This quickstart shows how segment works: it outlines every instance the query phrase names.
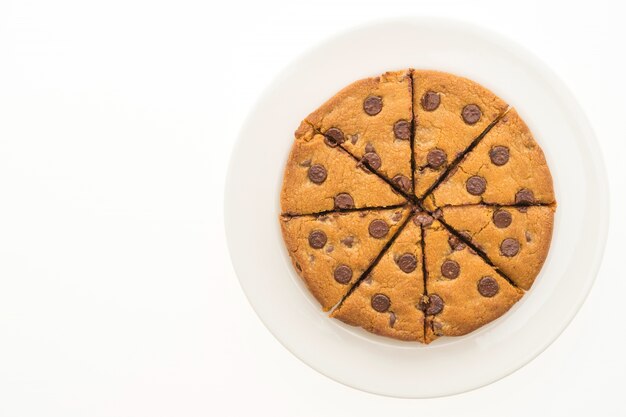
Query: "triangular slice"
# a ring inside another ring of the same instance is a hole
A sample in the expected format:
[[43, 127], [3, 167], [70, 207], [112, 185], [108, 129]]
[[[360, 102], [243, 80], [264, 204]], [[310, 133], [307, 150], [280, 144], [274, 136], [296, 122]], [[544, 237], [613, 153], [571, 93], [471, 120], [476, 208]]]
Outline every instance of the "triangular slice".
[[484, 87], [468, 79], [437, 71], [415, 70], [413, 74], [415, 135], [414, 145], [415, 167], [415, 193], [419, 198], [431, 187], [455, 158], [469, 147], [482, 132], [507, 109], [507, 104]]
[[466, 334], [498, 318], [511, 308], [523, 295], [523, 291], [515, 287], [503, 278], [477, 254], [473, 253], [470, 248], [458, 242], [439, 221], [435, 221], [425, 229], [424, 237], [425, 241], [426, 285], [428, 294], [424, 300], [423, 307], [426, 313], [426, 342], [428, 343], [440, 336], [458, 336]]
[[320, 216], [283, 217], [281, 224], [283, 236], [290, 256], [297, 271], [325, 311], [336, 305], [379, 254], [410, 212], [408, 208], [404, 208], [366, 211], [358, 211], [342, 213], [335, 212]]
[[457, 168], [448, 178], [444, 180], [427, 200], [430, 207], [435, 206], [486, 203], [505, 205], [535, 203], [551, 204], [555, 201], [552, 180], [543, 152], [535, 141], [531, 132], [515, 110], [511, 110], [487, 133], [481, 141], [459, 164]]
[[398, 194], [382, 179], [364, 167], [357, 167], [357, 161], [342, 149], [330, 147], [326, 144], [322, 135], [316, 133], [307, 123], [303, 123], [296, 133], [296, 139], [292, 147], [285, 171], [281, 196], [281, 209], [284, 214], [309, 214], [336, 209], [374, 207], [385, 207], [404, 203], [406, 200]]
[[403, 340], [424, 342], [424, 314], [420, 309], [420, 302], [424, 289], [422, 265], [421, 227], [410, 220], [371, 272], [330, 316], [354, 326], [359, 326], [372, 333]]
[[360, 80], [346, 87], [308, 116], [306, 120], [327, 136], [329, 141], [335, 141], [355, 156], [364, 160], [368, 165], [387, 178], [393, 180], [408, 194], [411, 190], [411, 148], [410, 141], [411, 135], [412, 103], [411, 80], [409, 69], [395, 72], [388, 72], [377, 77]]
[[467, 237], [471, 238], [471, 242], [484, 252], [494, 265], [513, 281], [518, 286], [526, 290], [530, 288], [535, 278], [541, 269], [547, 255], [550, 245], [552, 236], [554, 213], [554, 207], [548, 206], [535, 206], [515, 208], [511, 207], [467, 206], [463, 207], [447, 207], [442, 209], [443, 220], [454, 229], [464, 232]]

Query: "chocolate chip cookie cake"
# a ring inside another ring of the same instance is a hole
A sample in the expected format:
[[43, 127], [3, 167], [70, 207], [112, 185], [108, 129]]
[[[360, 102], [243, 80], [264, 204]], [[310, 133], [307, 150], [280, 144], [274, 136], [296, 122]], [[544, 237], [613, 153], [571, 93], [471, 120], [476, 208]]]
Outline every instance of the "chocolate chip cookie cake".
[[357, 81], [343, 89], [303, 120], [295, 135], [295, 139], [285, 168], [281, 194], [280, 228], [294, 267], [322, 308], [334, 318], [379, 335], [402, 340], [429, 343], [440, 337], [465, 335], [505, 314], [531, 287], [547, 256], [550, 245], [556, 204], [550, 171], [542, 151], [519, 114], [489, 90], [471, 80], [443, 72], [408, 69]]

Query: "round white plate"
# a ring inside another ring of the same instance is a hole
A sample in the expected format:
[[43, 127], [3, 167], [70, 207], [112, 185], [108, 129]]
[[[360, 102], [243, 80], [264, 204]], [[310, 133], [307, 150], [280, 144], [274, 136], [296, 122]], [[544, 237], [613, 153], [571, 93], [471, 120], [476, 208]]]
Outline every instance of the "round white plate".
[[[308, 365], [338, 382], [367, 391], [390, 396], [420, 398], [456, 394], [494, 382], [528, 363], [554, 341], [574, 317], [592, 286], [603, 252], [608, 222], [608, 203], [606, 175], [593, 133], [584, 114], [564, 85], [546, 66], [524, 49], [496, 34], [460, 22], [430, 18], [392, 21], [360, 27], [338, 36], [307, 52], [285, 70], [266, 91], [243, 126], [231, 160], [225, 195], [226, 228], [231, 257], [242, 287], [253, 307], [265, 325], [286, 348]], [[442, 338], [427, 346], [381, 338], [326, 317], [293, 270], [281, 238], [279, 226], [279, 194], [284, 166], [293, 138], [293, 133], [303, 118], [343, 87], [358, 79], [408, 67], [443, 70], [468, 77], [484, 85], [517, 109], [544, 150], [554, 178], [558, 204], [552, 248], [540, 275], [527, 295], [503, 317], [471, 334], [460, 338]]]

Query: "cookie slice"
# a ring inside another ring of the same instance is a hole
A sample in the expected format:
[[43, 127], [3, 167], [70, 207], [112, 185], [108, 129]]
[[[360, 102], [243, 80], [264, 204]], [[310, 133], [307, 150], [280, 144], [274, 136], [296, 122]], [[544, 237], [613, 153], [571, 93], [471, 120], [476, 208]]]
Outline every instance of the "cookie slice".
[[410, 193], [412, 188], [411, 180], [411, 138], [412, 102], [410, 70], [388, 72], [378, 77], [360, 80], [343, 89], [305, 119], [325, 135], [328, 141], [340, 145], [382, 175], [393, 181], [406, 193]]
[[465, 245], [459, 243], [439, 221], [435, 221], [424, 230], [425, 243], [426, 285], [428, 296], [424, 296], [423, 307], [426, 314], [425, 338], [428, 343], [440, 336], [458, 336], [466, 334], [490, 322], [504, 314], [523, 296], [523, 292], [504, 279], [478, 255]]
[[437, 206], [485, 203], [504, 205], [539, 203], [549, 204], [555, 201], [552, 178], [543, 153], [527, 126], [515, 110], [511, 110], [490, 130], [478, 144], [459, 164], [452, 174], [438, 186], [426, 200], [425, 205], [430, 208]]
[[485, 253], [492, 263], [515, 283], [519, 287], [528, 290], [541, 269], [547, 255], [551, 241], [555, 208], [550, 206], [535, 206], [519, 208], [507, 207], [474, 206], [446, 207], [442, 209], [442, 220], [455, 229], [461, 231], [480, 249]]
[[403, 208], [367, 211], [360, 211], [343, 213], [335, 212], [320, 216], [283, 217], [281, 222], [282, 232], [289, 254], [298, 273], [303, 279], [311, 292], [326, 311], [338, 303], [379, 254], [409, 214], [410, 208]]
[[359, 326], [372, 333], [402, 340], [424, 342], [424, 314], [419, 308], [421, 297], [424, 292], [422, 261], [421, 230], [419, 224], [409, 221], [376, 265], [354, 291], [330, 315], [352, 326]]
[[414, 70], [413, 75], [413, 105], [415, 129], [414, 149], [415, 167], [414, 186], [416, 196], [421, 197], [435, 183], [454, 159], [473, 143], [478, 136], [508, 108], [507, 104], [484, 87], [468, 79], [437, 71]]
[[407, 201], [394, 191], [386, 182], [364, 167], [357, 167], [357, 161], [342, 149], [328, 146], [322, 135], [315, 133], [308, 123], [303, 123], [298, 130], [285, 170], [281, 195], [281, 209], [283, 214], [311, 214], [336, 209], [344, 209], [370, 207], [385, 207], [402, 204]]

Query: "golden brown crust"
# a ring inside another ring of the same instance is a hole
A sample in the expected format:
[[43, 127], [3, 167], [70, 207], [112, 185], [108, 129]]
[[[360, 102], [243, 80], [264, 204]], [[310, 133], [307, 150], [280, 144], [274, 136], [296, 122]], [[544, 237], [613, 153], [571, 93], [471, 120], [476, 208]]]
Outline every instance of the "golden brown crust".
[[[415, 93], [413, 99], [413, 109], [415, 117], [415, 142], [414, 146], [415, 166], [415, 192], [418, 197], [422, 196], [436, 181], [448, 165], [457, 155], [465, 150], [484, 130], [492, 122], [508, 108], [507, 104], [484, 87], [468, 79], [441, 72], [434, 71], [414, 70], [413, 75], [413, 86]], [[473, 104], [478, 105], [482, 114], [479, 120], [471, 124], [465, 122], [462, 115], [464, 107]], [[436, 168], [428, 164], [428, 153], [436, 149], [445, 152], [447, 162]], [[423, 104], [424, 96], [430, 92], [438, 95], [440, 101], [435, 110], [428, 110], [428, 105]]]
[[[335, 207], [334, 199], [338, 194], [345, 193], [350, 195], [356, 208], [369, 207], [384, 207], [402, 204], [407, 201], [398, 194], [383, 180], [366, 169], [357, 167], [357, 162], [349, 155], [340, 149], [332, 148], [325, 144], [323, 136], [314, 133], [313, 129], [307, 124], [303, 124], [296, 133], [296, 139], [292, 147], [285, 169], [281, 194], [281, 212], [292, 214], [308, 214], [331, 210]], [[326, 179], [320, 184], [314, 183], [308, 176], [309, 169], [314, 165], [323, 166], [327, 173]]]
[[[436, 220], [431, 226], [425, 229], [425, 253], [427, 276], [426, 284], [429, 296], [438, 295], [443, 301], [443, 309], [437, 314], [427, 316], [427, 343], [439, 336], [458, 336], [466, 334], [490, 322], [504, 314], [523, 296], [523, 292], [509, 283], [481, 258], [470, 250], [467, 246], [460, 250], [453, 250], [449, 242], [450, 233]], [[481, 295], [478, 289], [478, 283], [484, 277], [490, 277], [497, 282], [499, 289], [495, 296], [488, 297]], [[453, 279], [443, 276], [442, 265], [447, 261], [455, 261], [459, 266], [459, 272], [457, 277]]]
[[[437, 206], [486, 203], [505, 205], [516, 204], [516, 196], [519, 191], [525, 189], [532, 191], [536, 203], [550, 204], [555, 201], [552, 178], [543, 153], [527, 126], [515, 110], [511, 110], [487, 133], [481, 141], [459, 164], [456, 171], [440, 184], [427, 200], [429, 207]], [[483, 194], [473, 196], [467, 189], [467, 180], [474, 175], [485, 179], [487, 185]], [[509, 156], [507, 162], [502, 165], [497, 165], [492, 162], [490, 154], [495, 147], [507, 147]]]
[[[419, 341], [424, 342], [424, 314], [419, 308], [419, 303], [424, 292], [422, 268], [421, 233], [420, 227], [410, 220], [406, 226], [365, 280], [330, 315], [350, 325], [361, 327], [370, 332], [380, 335], [408, 341]], [[381, 312], [375, 310], [372, 305], [372, 298], [378, 294], [382, 294], [391, 301], [388, 310]], [[413, 265], [406, 258], [414, 257], [416, 262], [413, 269]]]
[[[465, 207], [447, 207], [442, 209], [443, 220], [456, 230], [467, 232], [471, 237], [471, 241], [484, 251], [493, 264], [521, 288], [528, 290], [541, 270], [548, 253], [552, 236], [554, 213], [555, 209], [551, 206], [534, 206], [521, 209], [509, 207], [502, 208], [483, 206], [467, 206]], [[514, 256], [507, 256], [503, 254], [501, 246], [505, 239], [514, 239], [519, 245], [519, 250]], [[506, 212], [507, 218], [510, 214], [511, 223], [506, 227], [497, 227], [494, 221], [494, 214], [504, 216]]]
[[[374, 211], [361, 211], [345, 213], [336, 213], [320, 216], [283, 217], [281, 221], [282, 234], [288, 251], [296, 270], [325, 311], [337, 304], [348, 291], [352, 285], [375, 259], [409, 213], [409, 208], [400, 208]], [[384, 237], [371, 237], [370, 226], [374, 220], [384, 221], [390, 227]], [[352, 271], [352, 277], [344, 283], [337, 282], [334, 272], [341, 265], [347, 265]], [[321, 248], [312, 247], [309, 239], [313, 231], [323, 232], [326, 240]]]
[[[362, 158], [366, 154], [373, 151], [380, 157], [381, 165], [376, 171], [390, 179], [399, 174], [411, 179], [410, 136], [400, 140], [394, 132], [394, 124], [399, 121], [405, 121], [410, 127], [412, 99], [410, 71], [389, 72], [377, 77], [360, 80], [343, 89], [306, 118], [307, 122], [323, 133], [332, 128], [341, 130], [345, 139], [342, 146], [358, 158]], [[381, 110], [375, 114], [368, 114], [364, 108], [364, 103], [368, 97], [379, 97], [382, 101]]]

